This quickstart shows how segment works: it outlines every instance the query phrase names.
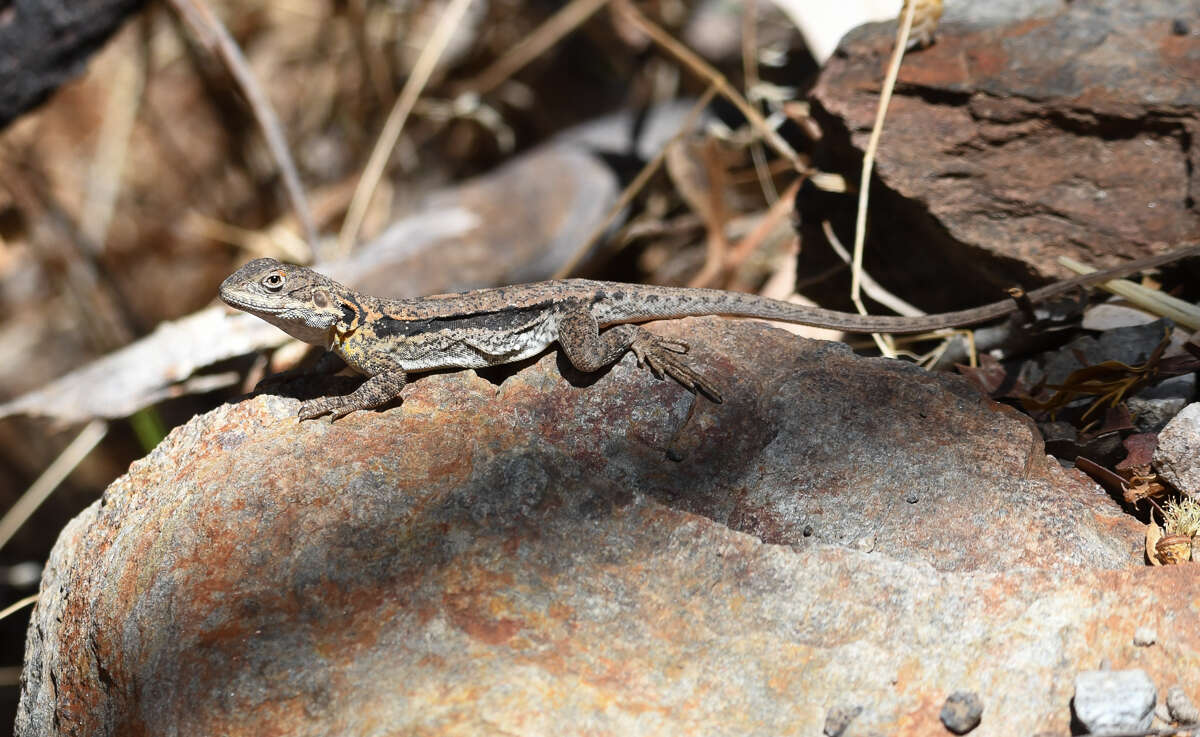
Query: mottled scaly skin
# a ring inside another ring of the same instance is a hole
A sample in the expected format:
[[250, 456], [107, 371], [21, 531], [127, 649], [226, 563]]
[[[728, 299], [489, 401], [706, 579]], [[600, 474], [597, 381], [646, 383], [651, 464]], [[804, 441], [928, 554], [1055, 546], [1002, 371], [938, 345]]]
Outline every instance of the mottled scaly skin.
[[[543, 282], [403, 300], [384, 299], [359, 294], [310, 269], [263, 258], [252, 261], [227, 278], [220, 288], [220, 298], [231, 306], [255, 314], [300, 340], [326, 348], [369, 379], [351, 394], [304, 401], [298, 415], [303, 419], [379, 406], [398, 397], [410, 372], [444, 368], [481, 368], [534, 357], [556, 341], [575, 368], [588, 373], [613, 363], [629, 350], [659, 376], [669, 375], [687, 388], [720, 402], [720, 393], [679, 358], [689, 349], [685, 343], [656, 336], [633, 323], [686, 316], [715, 315], [754, 317], [854, 332], [917, 332], [979, 323], [1017, 311], [1017, 301], [999, 302], [968, 310], [917, 317], [863, 316], [718, 290], [661, 287], [575, 279]], [[1200, 245], [1030, 291], [1029, 300], [1043, 299], [1188, 255], [1200, 254]], [[323, 361], [326, 369], [337, 364]]]

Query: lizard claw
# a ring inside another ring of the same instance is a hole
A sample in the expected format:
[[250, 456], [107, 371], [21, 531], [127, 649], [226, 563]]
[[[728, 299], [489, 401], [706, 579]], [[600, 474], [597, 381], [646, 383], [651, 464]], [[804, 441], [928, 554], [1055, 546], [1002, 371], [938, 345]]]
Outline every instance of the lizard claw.
[[321, 399], [307, 400], [301, 402], [297, 415], [299, 421], [315, 419], [333, 411], [329, 404], [326, 397]]
[[720, 403], [724, 400], [714, 386], [675, 356], [688, 352], [689, 346], [681, 341], [663, 338], [644, 331], [634, 341], [630, 348], [637, 358], [639, 366], [646, 365], [658, 379], [669, 376], [690, 391], [701, 393], [716, 403]]

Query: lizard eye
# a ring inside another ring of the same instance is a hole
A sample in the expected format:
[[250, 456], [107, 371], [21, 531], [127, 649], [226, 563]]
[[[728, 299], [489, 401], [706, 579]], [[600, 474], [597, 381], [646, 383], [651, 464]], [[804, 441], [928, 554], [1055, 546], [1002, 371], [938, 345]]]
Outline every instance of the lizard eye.
[[268, 275], [261, 280], [262, 285], [271, 291], [277, 291], [282, 288], [285, 280], [281, 274], [277, 273], [273, 273]]

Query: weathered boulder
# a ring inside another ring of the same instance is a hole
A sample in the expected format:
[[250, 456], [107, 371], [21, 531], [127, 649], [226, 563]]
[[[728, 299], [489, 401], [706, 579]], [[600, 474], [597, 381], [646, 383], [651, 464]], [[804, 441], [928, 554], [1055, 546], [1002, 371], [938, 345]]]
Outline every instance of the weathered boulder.
[[[1161, 251], [1200, 234], [1200, 212], [1193, 203], [1200, 184], [1200, 29], [1193, 0], [1081, 0], [1074, 2], [949, 3], [933, 46], [905, 55], [876, 158], [878, 185], [871, 199], [871, 242], [866, 253], [868, 270], [885, 281], [898, 272], [924, 297], [927, 309], [978, 302], [982, 286], [996, 296], [1013, 284], [1069, 275], [1056, 261], [1061, 254], [1103, 266]], [[855, 183], [877, 107], [879, 92], [894, 40], [895, 22], [866, 25], [848, 34], [823, 70], [812, 95], [814, 114], [826, 132], [823, 167], [845, 172]], [[824, 200], [806, 211], [805, 244], [821, 241], [821, 219], [833, 217]], [[823, 249], [806, 248], [806, 256], [817, 258]]]
[[[1107, 657], [1114, 667], [1140, 667], [1153, 678], [1200, 671], [1200, 634], [1193, 625], [1198, 566], [1142, 568], [1140, 529], [1097, 487], [1045, 457], [1033, 427], [1015, 412], [982, 398], [958, 378], [927, 374], [899, 362], [859, 359], [835, 344], [802, 340], [757, 323], [702, 319], [658, 324], [654, 329], [690, 340], [695, 364], [723, 387], [725, 404], [697, 403], [674, 383], [655, 380], [629, 356], [605, 374], [582, 376], [552, 353], [507, 375], [460, 372], [424, 376], [409, 386], [403, 405], [329, 422], [296, 423], [294, 399], [266, 395], [219, 408], [177, 429], [64, 531], [49, 561], [29, 632], [17, 735], [259, 734], [435, 734], [754, 735], [819, 734], [830, 707], [861, 705], [854, 725], [896, 735], [936, 733], [946, 696], [961, 689], [978, 693], [988, 717], [973, 734], [996, 735], [1067, 729], [1074, 674]], [[1142, 649], [1131, 644], [1137, 625], [1155, 628], [1158, 645]]]

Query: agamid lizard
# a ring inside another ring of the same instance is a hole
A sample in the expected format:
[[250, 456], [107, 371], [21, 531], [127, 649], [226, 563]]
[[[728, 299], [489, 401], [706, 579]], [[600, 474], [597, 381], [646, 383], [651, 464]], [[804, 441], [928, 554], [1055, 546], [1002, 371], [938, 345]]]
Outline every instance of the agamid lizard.
[[[914, 317], [859, 315], [788, 303], [759, 296], [708, 289], [663, 287], [575, 279], [543, 282], [410, 299], [384, 299], [358, 293], [308, 268], [261, 257], [247, 264], [223, 281], [219, 297], [231, 306], [256, 315], [302, 341], [325, 348], [368, 379], [349, 395], [318, 398], [302, 402], [297, 416], [302, 420], [330, 414], [337, 418], [357, 410], [378, 407], [399, 397], [410, 373], [445, 368], [480, 368], [518, 361], [536, 355], [557, 342], [572, 365], [586, 373], [611, 365], [630, 350], [658, 376], [668, 375], [687, 388], [721, 402], [721, 393], [680, 358], [690, 349], [686, 343], [656, 335], [637, 323], [690, 316], [717, 315], [768, 319], [851, 332], [907, 333], [977, 324], [1016, 312], [1021, 304], [1015, 299], [960, 311]], [[1028, 292], [1029, 301], [1041, 300], [1200, 252], [1200, 244], [1182, 250], [1129, 263]], [[341, 368], [327, 356], [322, 363], [325, 370]]]

